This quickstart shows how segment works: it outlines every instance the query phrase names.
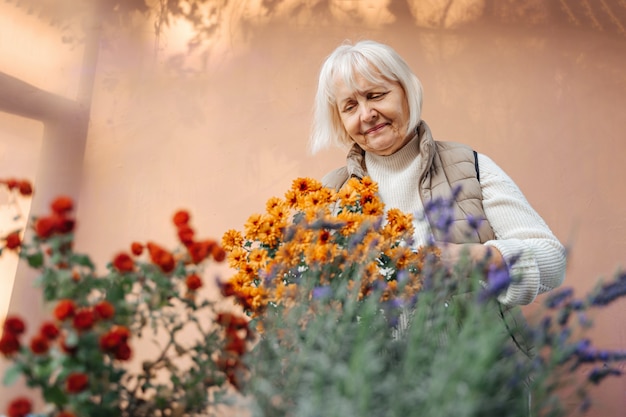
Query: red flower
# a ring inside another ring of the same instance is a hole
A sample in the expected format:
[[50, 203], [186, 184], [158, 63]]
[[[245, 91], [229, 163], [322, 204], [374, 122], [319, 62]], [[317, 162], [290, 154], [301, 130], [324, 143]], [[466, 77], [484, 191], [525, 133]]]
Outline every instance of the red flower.
[[5, 237], [6, 243], [6, 248], [9, 249], [13, 250], [19, 248], [21, 244], [21, 241], [19, 232], [14, 232]]
[[109, 331], [101, 336], [100, 341], [100, 347], [103, 351], [116, 353], [115, 352], [121, 345], [126, 343], [130, 337], [130, 330], [123, 326], [115, 326]]
[[114, 267], [120, 272], [132, 272], [134, 269], [134, 262], [128, 254], [124, 253], [120, 253], [114, 257], [113, 263]]
[[211, 253], [212, 249], [217, 243], [212, 240], [204, 240], [206, 241], [195, 242], [188, 246], [188, 251], [191, 257], [193, 263], [198, 264], [208, 257]]
[[20, 347], [20, 343], [16, 335], [8, 332], [5, 332], [0, 340], [0, 351], [3, 355], [8, 356], [19, 351]]
[[40, 332], [40, 334], [47, 338], [49, 340], [53, 340], [57, 338], [59, 334], [60, 333], [58, 328], [54, 323], [50, 322], [44, 322], [41, 327]]
[[196, 274], [192, 274], [187, 277], [185, 282], [187, 287], [190, 291], [194, 291], [202, 287], [203, 283], [200, 277]]
[[130, 337], [130, 333], [129, 329], [123, 326], [116, 326], [100, 337], [100, 347], [103, 351], [114, 354], [115, 359], [122, 360], [126, 360], [130, 359], [132, 355], [132, 351], [127, 342]]
[[25, 180], [23, 180], [19, 182], [19, 191], [21, 195], [25, 196], [29, 196], [31, 195], [33, 191], [32, 186], [29, 181]]
[[178, 235], [180, 242], [187, 246], [193, 243], [194, 237], [194, 230], [190, 227], [187, 225], [183, 225], [179, 227], [178, 231]]
[[232, 296], [238, 294], [235, 290], [235, 286], [230, 282], [218, 282], [218, 285], [220, 289], [222, 296], [227, 297]]
[[243, 317], [237, 316], [231, 313], [225, 312], [227, 313], [218, 313], [216, 319], [216, 323], [220, 324], [220, 325], [234, 329], [248, 329], [248, 320]]
[[87, 387], [89, 382], [86, 374], [82, 373], [75, 372], [68, 375], [66, 382], [66, 388], [67, 392], [72, 394], [77, 393], [84, 391]]
[[128, 343], [124, 342], [123, 343], [119, 345], [115, 351], [114, 355], [117, 360], [125, 361], [130, 359], [132, 355], [132, 351]]
[[4, 331], [13, 335], [17, 336], [24, 333], [26, 327], [24, 321], [20, 317], [14, 316], [10, 316], [6, 318], [3, 327]]
[[211, 254], [215, 261], [218, 262], [223, 262], [226, 257], [226, 253], [224, 249], [220, 246], [216, 244], [212, 247], [211, 252]]
[[113, 352], [122, 342], [119, 334], [111, 331], [102, 335], [99, 342], [101, 350], [108, 352]]
[[238, 336], [234, 333], [227, 337], [227, 342], [224, 348], [225, 351], [234, 353], [241, 356], [245, 353], [246, 349], [246, 344], [245, 339]]
[[56, 223], [55, 228], [56, 231], [62, 234], [69, 233], [74, 229], [75, 225], [75, 220], [66, 216], [57, 214], [53, 214], [52, 217]]
[[34, 226], [36, 235], [43, 239], [49, 238], [55, 231], [56, 229], [57, 222], [55, 218], [51, 216], [41, 217], [37, 219]]
[[32, 338], [31, 342], [30, 347], [33, 353], [38, 354], [43, 354], [49, 351], [49, 344], [48, 340], [45, 336], [41, 335], [37, 335]]
[[73, 301], [68, 299], [64, 300], [60, 300], [54, 310], [53, 314], [59, 321], [63, 321], [68, 318], [73, 316], [75, 313], [76, 307]]
[[100, 319], [106, 320], [114, 316], [115, 312], [115, 309], [113, 305], [109, 302], [105, 300], [104, 300], [96, 304], [94, 308], [97, 315]]
[[51, 204], [51, 208], [53, 212], [58, 214], [63, 215], [73, 210], [73, 201], [71, 197], [65, 196], [58, 196]]
[[180, 227], [184, 225], [187, 225], [190, 219], [190, 216], [187, 210], [179, 210], [174, 214], [173, 219], [173, 223], [178, 227]]
[[12, 178], [7, 180], [6, 179], [6, 184], [9, 190], [13, 190], [14, 188], [18, 187], [19, 183], [16, 179]]
[[158, 245], [148, 241], [147, 246], [152, 262], [160, 267], [163, 272], [168, 273], [172, 271], [175, 266], [175, 262], [174, 258], [171, 253], [170, 253]]
[[18, 397], [11, 402], [8, 407], [7, 413], [7, 417], [24, 417], [31, 413], [32, 409], [32, 404], [30, 400], [24, 397]]
[[85, 308], [78, 311], [76, 313], [73, 320], [73, 325], [76, 329], [81, 330], [88, 330], [92, 328], [95, 322], [96, 317], [95, 316], [93, 310]]
[[75, 354], [77, 350], [77, 346], [68, 346], [66, 343], [66, 336], [64, 335], [61, 339], [59, 343], [60, 346], [63, 351], [67, 354], [71, 355]]
[[133, 242], [131, 246], [131, 250], [132, 254], [136, 256], [140, 256], [143, 252], [144, 247], [143, 246], [143, 245], [137, 242]]

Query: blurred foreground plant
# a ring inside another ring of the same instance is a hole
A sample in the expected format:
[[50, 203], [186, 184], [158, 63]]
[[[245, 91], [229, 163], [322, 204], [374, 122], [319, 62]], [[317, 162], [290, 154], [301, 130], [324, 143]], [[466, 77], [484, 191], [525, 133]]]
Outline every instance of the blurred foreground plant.
[[[5, 237], [5, 247], [19, 253], [38, 274], [36, 283], [41, 289], [46, 306], [51, 307], [50, 318], [36, 326], [27, 340], [27, 325], [19, 315], [13, 313], [4, 321], [0, 343], [0, 353], [13, 364], [4, 375], [4, 383], [9, 385], [22, 376], [29, 387], [40, 389], [47, 407], [43, 414], [53, 416], [182, 416], [205, 415], [224, 400], [223, 394], [230, 387], [238, 388], [244, 368], [241, 359], [252, 336], [245, 318], [227, 311], [217, 311], [216, 300], [202, 299], [198, 291], [203, 285], [203, 271], [209, 259], [220, 263], [226, 254], [218, 243], [210, 239], [197, 239], [191, 226], [189, 212], [181, 210], [172, 217], [182, 244], [173, 252], [154, 242], [134, 242], [128, 250], [118, 253], [107, 266], [107, 272], [99, 275], [89, 256], [73, 251], [73, 201], [66, 196], [52, 201], [50, 214], [35, 218], [32, 224], [33, 237], [31, 242], [21, 242], [16, 231]], [[26, 396], [12, 400], [7, 411], [8, 417], [20, 417], [32, 413], [32, 403]], [[154, 355], [142, 355], [143, 362], [139, 364], [131, 361], [136, 344], [152, 339], [156, 346]]]
[[[498, 303], [497, 296], [507, 289], [512, 280], [506, 269], [489, 268], [487, 260], [476, 265], [463, 261], [452, 270], [441, 267], [434, 244], [411, 251], [412, 217], [390, 210], [386, 218], [374, 184], [367, 179], [360, 183], [354, 179], [340, 194], [323, 188], [313, 180], [298, 178], [283, 199], [269, 199], [266, 214], [250, 216], [243, 233], [228, 231], [223, 239], [230, 263], [238, 272], [221, 287], [226, 294], [234, 294], [262, 330], [261, 338], [245, 359], [251, 374], [243, 392], [253, 399], [251, 411], [256, 416], [338, 417], [353, 416], [443, 417], [448, 416], [570, 416], [584, 413], [591, 403], [588, 387], [622, 372], [611, 364], [626, 359], [626, 352], [596, 350], [583, 333], [592, 325], [584, 312], [626, 294], [626, 274], [620, 274], [583, 300], [575, 299], [570, 289], [556, 291], [546, 299], [545, 317], [529, 326], [518, 308], [509, 310]], [[450, 202], [435, 201], [426, 209], [445, 212]], [[595, 364], [583, 381], [578, 376], [582, 365]]]

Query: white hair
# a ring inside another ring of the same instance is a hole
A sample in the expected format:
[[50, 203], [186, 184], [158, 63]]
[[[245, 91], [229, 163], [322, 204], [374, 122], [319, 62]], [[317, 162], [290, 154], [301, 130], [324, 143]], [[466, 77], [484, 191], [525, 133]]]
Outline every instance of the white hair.
[[399, 83], [404, 91], [407, 100], [409, 111], [409, 119], [407, 135], [416, 128], [421, 118], [422, 96], [422, 86], [419, 80], [402, 57], [389, 46], [370, 40], [365, 40], [354, 44], [344, 43], [337, 48], [327, 57], [320, 71], [317, 92], [315, 97], [313, 123], [310, 141], [311, 152], [315, 153], [330, 146], [349, 147], [353, 142], [344, 127], [338, 111], [334, 89], [336, 77], [342, 77], [348, 87], [357, 90], [356, 73], [370, 82], [378, 83], [385, 80]]

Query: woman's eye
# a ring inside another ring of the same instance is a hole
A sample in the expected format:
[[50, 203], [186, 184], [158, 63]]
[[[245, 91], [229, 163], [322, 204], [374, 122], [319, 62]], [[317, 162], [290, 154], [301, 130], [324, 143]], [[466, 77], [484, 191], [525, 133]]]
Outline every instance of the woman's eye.
[[343, 110], [344, 112], [348, 112], [354, 109], [355, 108], [355, 104], [351, 104], [353, 103], [345, 105]]
[[381, 98], [387, 94], [388, 93], [372, 93], [369, 95], [369, 99], [377, 99]]

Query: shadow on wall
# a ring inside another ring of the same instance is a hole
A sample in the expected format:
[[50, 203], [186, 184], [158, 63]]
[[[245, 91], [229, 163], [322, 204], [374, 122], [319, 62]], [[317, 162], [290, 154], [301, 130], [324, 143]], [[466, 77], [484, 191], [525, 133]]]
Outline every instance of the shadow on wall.
[[581, 31], [595, 31], [626, 37], [626, 2], [618, 0], [599, 1], [579, 0], [543, 1], [539, 0], [502, 1], [498, 0], [351, 0], [172, 0], [157, 2], [146, 0], [123, 0], [80, 2], [69, 0], [22, 0], [14, 5], [37, 16], [45, 23], [62, 29], [64, 42], [71, 44], [80, 43], [83, 37], [75, 23], [81, 19], [94, 2], [99, 8], [100, 21], [111, 29], [110, 35], [114, 35], [114, 30], [144, 20], [156, 36], [156, 41], [169, 43], [173, 40], [168, 34], [174, 29], [185, 36], [185, 50], [168, 58], [171, 67], [186, 71], [192, 70], [186, 64], [193, 55], [204, 65], [208, 65], [208, 58], [217, 51], [222, 52], [232, 46], [232, 41], [250, 39], [257, 29], [279, 22], [287, 22], [296, 27], [329, 26], [340, 23], [348, 27], [379, 29], [400, 23], [426, 29], [450, 29], [478, 27], [487, 22], [491, 24], [529, 29], [557, 27], [563, 29], [569, 28]]

